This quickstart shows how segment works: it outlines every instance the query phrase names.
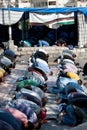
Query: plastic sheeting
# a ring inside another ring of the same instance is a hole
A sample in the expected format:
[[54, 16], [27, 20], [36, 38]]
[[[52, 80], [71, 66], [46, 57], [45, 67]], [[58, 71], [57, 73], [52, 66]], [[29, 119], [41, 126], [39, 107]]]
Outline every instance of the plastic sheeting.
[[87, 7], [62, 7], [60, 8], [9, 8], [11, 9], [7, 8], [0, 8], [0, 10], [8, 10], [20, 12], [27, 12], [31, 13], [29, 12], [34, 13], [40, 13], [47, 14], [56, 13], [67, 14], [72, 12], [79, 13], [77, 12], [83, 13], [86, 17], [87, 15]]

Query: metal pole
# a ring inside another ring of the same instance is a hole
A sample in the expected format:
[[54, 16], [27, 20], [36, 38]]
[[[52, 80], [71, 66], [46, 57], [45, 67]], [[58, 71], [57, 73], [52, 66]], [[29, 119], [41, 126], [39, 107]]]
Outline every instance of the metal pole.
[[10, 0], [8, 0], [8, 9], [9, 7], [8, 12], [9, 24], [9, 41], [12, 40], [12, 31], [11, 24], [11, 20], [10, 7]]

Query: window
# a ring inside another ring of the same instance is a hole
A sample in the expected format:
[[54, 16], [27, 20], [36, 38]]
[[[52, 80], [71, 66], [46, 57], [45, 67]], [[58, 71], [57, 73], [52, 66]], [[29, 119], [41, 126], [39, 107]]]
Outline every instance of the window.
[[47, 2], [44, 2], [44, 6], [47, 6]]
[[44, 7], [44, 2], [41, 2], [40, 5], [40, 7]]
[[49, 5], [56, 5], [56, 1], [51, 1], [50, 0]]
[[28, 3], [30, 1], [28, 0], [22, 0], [23, 3]]

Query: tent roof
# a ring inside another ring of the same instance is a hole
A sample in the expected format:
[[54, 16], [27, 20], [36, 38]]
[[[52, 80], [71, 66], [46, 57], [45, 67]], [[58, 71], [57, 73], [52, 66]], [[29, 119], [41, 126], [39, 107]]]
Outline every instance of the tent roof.
[[0, 8], [0, 10], [8, 10], [20, 12], [27, 12], [40, 13], [50, 13], [48, 14], [53, 13], [67, 13], [76, 12], [80, 12], [87, 16], [87, 7], [63, 7], [61, 8]]

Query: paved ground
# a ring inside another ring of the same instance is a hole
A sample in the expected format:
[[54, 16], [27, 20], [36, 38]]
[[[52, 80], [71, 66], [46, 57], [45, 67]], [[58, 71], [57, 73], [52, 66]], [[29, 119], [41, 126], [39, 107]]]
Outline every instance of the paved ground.
[[[17, 63], [15, 69], [12, 69], [12, 71], [10, 75], [6, 76], [5, 81], [6, 82], [1, 83], [0, 86], [0, 105], [1, 107], [6, 105], [6, 104], [10, 99], [11, 101], [11, 97], [13, 92], [15, 88], [15, 82], [19, 76], [21, 76], [25, 74], [25, 71], [27, 67], [27, 66], [23, 61], [21, 62], [19, 63], [21, 64]], [[55, 99], [56, 94], [55, 96], [55, 94], [47, 93], [46, 94], [47, 98], [48, 96], [48, 103], [46, 104], [47, 114], [47, 119], [48, 117], [55, 118], [56, 118], [56, 113], [57, 115], [56, 111], [57, 105]], [[71, 127], [58, 125], [57, 121], [55, 120], [51, 120], [49, 121], [45, 124], [43, 124], [40, 130], [67, 130], [73, 128]], [[57, 85], [55, 83], [57, 75], [57, 68], [55, 66], [51, 66], [51, 70], [54, 72], [53, 76], [49, 76], [48, 83], [47, 81], [48, 87]], [[82, 130], [86, 130], [87, 126], [86, 128], [87, 124], [86, 123], [85, 124], [77, 127], [76, 126], [75, 130], [78, 129], [76, 130], [80, 129], [79, 127], [81, 127], [81, 129]]]
[[18, 77], [24, 75], [25, 71], [27, 67], [27, 65], [25, 64], [23, 64], [19, 63], [21, 64], [16, 64], [16, 65], [15, 69], [13, 69], [11, 70], [11, 74], [6, 76], [5, 79], [5, 81], [0, 83], [0, 107], [1, 107], [5, 106], [8, 101], [11, 100], [11, 96], [13, 91], [14, 91], [15, 87], [15, 83]]
[[[56, 111], [58, 104], [57, 106], [56, 99], [55, 101], [56, 95], [55, 94], [47, 93], [46, 94], [47, 98], [48, 96], [48, 101], [46, 105], [47, 113], [47, 118], [52, 118], [52, 120], [48, 120], [48, 122], [46, 124], [42, 125], [41, 129], [39, 130], [67, 130], [71, 128], [67, 126], [62, 126], [58, 124], [56, 120], [55, 120], [57, 116], [57, 111]], [[57, 72], [57, 67], [53, 66], [51, 66], [51, 70], [54, 72], [53, 76], [49, 76], [47, 84], [48, 86], [48, 88], [54, 86], [56, 86]]]
[[[42, 125], [42, 126], [40, 130], [70, 130], [68, 129], [76, 130], [80, 130], [78, 129], [82, 130], [86, 130], [87, 128], [87, 123], [84, 123], [76, 127], [70, 127], [62, 125], [59, 125], [57, 121], [58, 120], [49, 120], [46, 124]], [[51, 117], [52, 118], [56, 118], [57, 113], [56, 108], [57, 108], [57, 104], [55, 98], [56, 95], [55, 94], [47, 93], [46, 92], [46, 96], [48, 97], [48, 103], [46, 104], [47, 114], [47, 118]], [[48, 83], [48, 87], [55, 86], [56, 86], [55, 82], [56, 84], [57, 73], [57, 69], [54, 65], [53, 68], [51, 65], [51, 71], [52, 69], [54, 73], [53, 76], [49, 76]], [[80, 76], [84, 83], [85, 82], [87, 81], [87, 78], [86, 81], [83, 75], [82, 77], [82, 73], [81, 71]], [[84, 87], [86, 92], [87, 92], [87, 88], [85, 87]]]

